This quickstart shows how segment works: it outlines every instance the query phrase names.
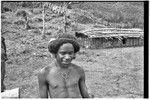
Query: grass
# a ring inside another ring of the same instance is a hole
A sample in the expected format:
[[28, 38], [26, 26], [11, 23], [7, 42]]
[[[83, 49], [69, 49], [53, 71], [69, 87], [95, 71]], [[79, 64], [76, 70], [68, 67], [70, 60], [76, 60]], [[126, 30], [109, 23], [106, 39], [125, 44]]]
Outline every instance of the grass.
[[87, 83], [88, 88], [91, 93], [95, 95], [95, 97], [108, 97], [119, 98], [117, 97], [132, 98], [138, 98], [143, 96], [143, 48], [141, 47], [135, 47], [137, 48], [131, 47], [133, 48], [123, 48], [107, 49], [95, 50], [91, 50], [85, 51], [88, 53], [84, 56], [80, 56], [77, 59], [76, 63], [82, 65], [86, 73]]
[[[77, 58], [72, 62], [81, 66], [85, 70], [86, 78], [86, 82], [88, 90], [91, 94], [93, 94], [98, 98], [121, 98], [119, 97], [128, 98], [143, 98], [143, 47], [130, 47], [126, 48], [102, 49], [97, 50], [83, 49], [77, 54]], [[2, 24], [2, 29], [6, 33], [2, 35], [5, 37], [7, 50], [8, 60], [6, 63], [6, 74], [5, 81], [6, 89], [11, 89], [19, 87], [20, 88], [21, 98], [37, 98], [39, 95], [38, 89], [37, 74], [41, 68], [49, 65], [53, 60], [50, 55], [47, 48], [48, 42], [51, 36], [47, 34], [45, 39], [41, 39], [41, 32], [36, 33], [36, 29], [29, 30], [25, 30], [17, 25], [11, 24], [8, 19], [8, 23]], [[50, 33], [53, 33], [57, 30], [55, 30]]]
[[[86, 78], [86, 82], [88, 89], [89, 92], [95, 95], [95, 97], [99, 98], [110, 97], [120, 97], [129, 98], [127, 97], [139, 98], [143, 97], [143, 47], [138, 47], [134, 48], [119, 48], [104, 50], [105, 49], [97, 50], [81, 50], [81, 53], [78, 54], [76, 59], [72, 62], [75, 63], [81, 66], [85, 70]], [[39, 96], [38, 89], [37, 74], [40, 69], [46, 66], [50, 63], [52, 62], [52, 60], [49, 53], [46, 49], [47, 48], [41, 49], [40, 47], [39, 51], [30, 51], [30, 50], [26, 53], [22, 53], [18, 55], [14, 56], [9, 56], [9, 62], [8, 60], [6, 69], [7, 73], [5, 80], [5, 82], [7, 89], [11, 89], [13, 88], [20, 87], [21, 91], [21, 97], [24, 98], [35, 98]]]

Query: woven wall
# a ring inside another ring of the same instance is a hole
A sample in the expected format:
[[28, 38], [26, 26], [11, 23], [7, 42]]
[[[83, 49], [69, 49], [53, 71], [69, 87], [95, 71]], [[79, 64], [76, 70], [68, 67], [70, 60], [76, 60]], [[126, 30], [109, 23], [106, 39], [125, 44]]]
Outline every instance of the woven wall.
[[107, 38], [101, 37], [103, 38], [78, 38], [78, 41], [81, 46], [81, 47], [86, 48], [94, 49], [105, 48], [121, 47], [125, 47], [138, 46], [143, 46], [144, 44], [144, 39], [140, 38], [133, 37], [123, 38], [120, 40], [117, 38], [112, 37], [114, 38]]

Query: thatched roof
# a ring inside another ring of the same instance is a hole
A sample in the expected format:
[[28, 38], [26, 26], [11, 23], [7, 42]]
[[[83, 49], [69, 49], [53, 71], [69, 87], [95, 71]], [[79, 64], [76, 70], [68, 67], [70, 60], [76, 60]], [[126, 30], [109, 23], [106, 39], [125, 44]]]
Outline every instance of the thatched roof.
[[89, 38], [100, 37], [107, 37], [105, 38], [109, 37], [107, 38], [112, 37], [119, 37], [117, 38], [122, 37], [142, 37], [143, 39], [144, 35], [144, 31], [141, 29], [134, 29], [136, 28], [132, 29], [127, 29], [113, 28], [102, 28], [98, 29], [90, 29], [78, 32], [79, 33], [83, 34], [89, 37]]

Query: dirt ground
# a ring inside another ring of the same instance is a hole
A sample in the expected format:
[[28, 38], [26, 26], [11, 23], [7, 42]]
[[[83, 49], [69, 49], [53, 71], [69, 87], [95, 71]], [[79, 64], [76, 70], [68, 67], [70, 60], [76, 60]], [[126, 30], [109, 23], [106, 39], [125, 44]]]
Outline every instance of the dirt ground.
[[[77, 54], [77, 58], [72, 62], [79, 65], [85, 70], [86, 78], [86, 82], [88, 89], [89, 93], [93, 94], [97, 98], [143, 98], [143, 71], [144, 67], [143, 60], [144, 59], [143, 52], [143, 47], [129, 47], [127, 48], [121, 48], [103, 49], [95, 50], [83, 49]], [[45, 39], [41, 39], [41, 33], [39, 29], [42, 25], [42, 23], [33, 23], [34, 28], [29, 30], [25, 30], [23, 25], [18, 25], [13, 23], [14, 19], [19, 19], [12, 13], [5, 13], [5, 19], [2, 19], [2, 33], [6, 41], [8, 60], [6, 63], [6, 74], [5, 81], [6, 89], [13, 89], [19, 87], [20, 89], [21, 98], [37, 98], [39, 95], [38, 89], [37, 74], [41, 68], [46, 66], [53, 61], [47, 48], [48, 42], [50, 38], [50, 34], [47, 34]], [[51, 33], [55, 33], [56, 30], [50, 29]]]
[[[88, 89], [89, 93], [94, 95], [97, 98], [142, 98], [143, 96], [143, 47], [129, 47], [127, 48], [123, 48], [103, 49], [95, 50], [81, 49], [81, 51], [77, 54], [77, 58], [72, 62], [74, 63], [81, 66], [85, 70], [86, 78], [86, 82]], [[6, 40], [7, 46], [10, 47], [7, 51], [8, 53], [8, 57], [9, 59], [6, 64], [6, 70], [7, 72], [5, 80], [6, 87], [7, 89], [11, 89], [19, 87], [20, 88], [21, 98], [37, 98], [39, 95], [38, 89], [37, 74], [40, 69], [46, 66], [53, 61], [46, 47], [41, 44], [38, 44], [37, 49], [37, 50], [33, 48], [27, 49], [27, 46], [20, 45], [15, 42], [15, 48], [17, 48], [16, 50], [10, 48], [12, 47], [7, 45], [13, 45], [9, 42], [11, 41]], [[9, 50], [11, 49], [12, 51]]]
[[80, 55], [75, 61], [78, 65], [82, 65], [86, 73], [86, 81], [88, 88], [89, 92], [95, 95], [95, 97], [102, 98], [139, 98], [143, 97], [143, 48], [141, 47], [135, 47], [137, 48], [131, 47], [133, 48], [119, 48], [109, 49], [93, 50], [89, 50], [85, 51], [84, 49], [84, 54]]

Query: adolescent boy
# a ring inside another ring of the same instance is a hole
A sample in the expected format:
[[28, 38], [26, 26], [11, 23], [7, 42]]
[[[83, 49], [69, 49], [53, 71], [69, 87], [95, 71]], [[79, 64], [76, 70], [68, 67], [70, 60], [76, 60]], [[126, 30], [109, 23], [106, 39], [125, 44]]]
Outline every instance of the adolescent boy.
[[54, 56], [55, 60], [48, 66], [42, 69], [38, 75], [39, 89], [41, 99], [42, 98], [49, 98], [47, 97], [54, 98], [88, 98], [90, 97], [87, 91], [87, 88], [85, 82], [85, 75], [84, 70], [80, 67], [70, 62], [74, 59], [75, 59], [76, 54], [80, 49], [80, 47], [76, 40], [77, 39], [73, 36], [68, 34], [60, 34], [54, 39], [50, 42], [49, 41], [48, 49], [50, 53]]

